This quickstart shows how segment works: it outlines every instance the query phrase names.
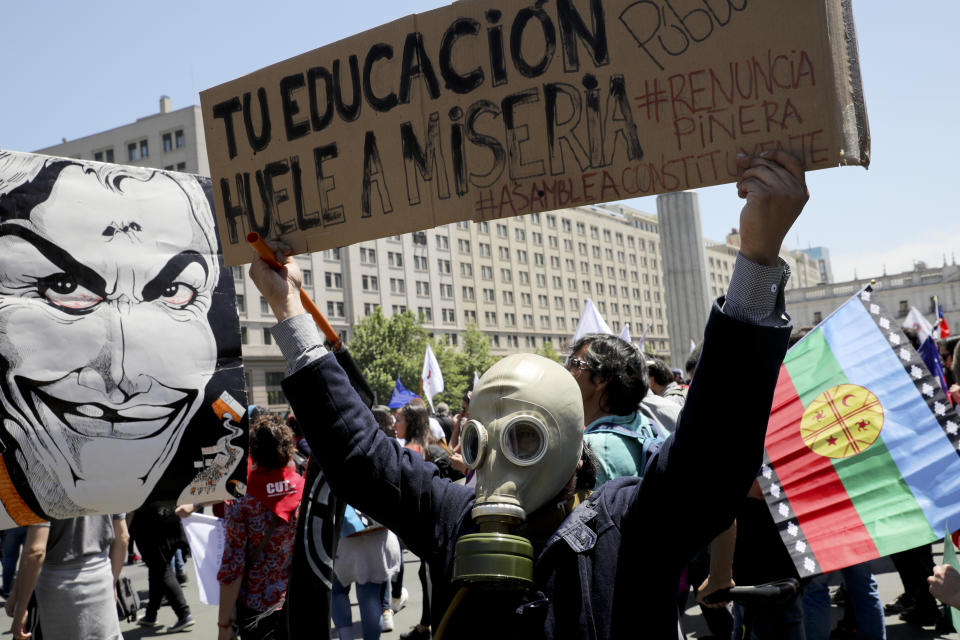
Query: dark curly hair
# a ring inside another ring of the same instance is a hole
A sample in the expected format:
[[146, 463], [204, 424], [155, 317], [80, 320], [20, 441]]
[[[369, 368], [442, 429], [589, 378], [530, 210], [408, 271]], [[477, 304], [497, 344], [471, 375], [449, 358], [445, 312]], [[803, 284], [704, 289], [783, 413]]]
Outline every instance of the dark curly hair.
[[571, 355], [586, 347], [584, 359], [588, 364], [592, 379], [598, 378], [608, 382], [601, 405], [616, 415], [627, 415], [637, 410], [639, 404], [648, 391], [648, 374], [643, 355], [635, 346], [618, 337], [605, 334], [588, 334], [576, 341], [571, 348]]
[[295, 449], [295, 437], [293, 431], [275, 414], [262, 414], [252, 421], [250, 431], [250, 454], [257, 466], [267, 469], [280, 469], [287, 465]]

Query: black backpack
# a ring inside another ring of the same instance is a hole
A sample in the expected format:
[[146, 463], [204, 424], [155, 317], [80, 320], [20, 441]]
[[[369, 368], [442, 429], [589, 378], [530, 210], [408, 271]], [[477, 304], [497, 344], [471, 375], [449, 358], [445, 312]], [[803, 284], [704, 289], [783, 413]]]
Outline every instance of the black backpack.
[[116, 583], [117, 597], [117, 606], [118, 616], [121, 621], [135, 622], [137, 618], [137, 613], [140, 607], [140, 600], [137, 592], [133, 587], [132, 583], [129, 577], [121, 576]]

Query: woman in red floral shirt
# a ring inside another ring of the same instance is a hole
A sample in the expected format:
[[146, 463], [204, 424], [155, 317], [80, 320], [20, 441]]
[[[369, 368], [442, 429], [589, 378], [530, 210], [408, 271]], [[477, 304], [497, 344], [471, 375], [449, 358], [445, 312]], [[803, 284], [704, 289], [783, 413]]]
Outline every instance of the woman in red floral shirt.
[[221, 586], [218, 622], [220, 640], [233, 640], [239, 636], [242, 640], [282, 639], [285, 630], [279, 621], [288, 581], [296, 528], [297, 510], [303, 490], [303, 478], [296, 473], [291, 457], [295, 447], [293, 432], [275, 416], [268, 415], [257, 418], [251, 428], [250, 447], [253, 467], [249, 474], [246, 496], [227, 505], [225, 546], [218, 575]]

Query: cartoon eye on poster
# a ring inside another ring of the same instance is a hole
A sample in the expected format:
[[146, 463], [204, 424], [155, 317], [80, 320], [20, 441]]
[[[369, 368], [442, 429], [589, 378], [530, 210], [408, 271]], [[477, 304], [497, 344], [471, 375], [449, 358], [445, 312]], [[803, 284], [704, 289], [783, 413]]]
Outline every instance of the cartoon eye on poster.
[[151, 169], [0, 151], [0, 503], [0, 529], [51, 518], [129, 511], [148, 501], [187, 502], [228, 498], [245, 478], [246, 400], [233, 279], [223, 264], [210, 201], [210, 179]]

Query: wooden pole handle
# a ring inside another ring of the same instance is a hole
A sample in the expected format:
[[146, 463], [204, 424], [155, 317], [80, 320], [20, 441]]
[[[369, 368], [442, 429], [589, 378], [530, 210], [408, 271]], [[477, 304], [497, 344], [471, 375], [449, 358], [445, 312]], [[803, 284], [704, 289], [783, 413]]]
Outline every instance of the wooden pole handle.
[[[301, 302], [306, 310], [313, 318], [335, 350], [342, 348], [342, 342], [339, 336], [314, 302], [305, 291], [301, 288], [299, 292]], [[259, 255], [268, 265], [277, 270], [284, 268], [277, 260], [274, 252], [257, 232], [250, 232], [247, 236], [247, 240]]]

